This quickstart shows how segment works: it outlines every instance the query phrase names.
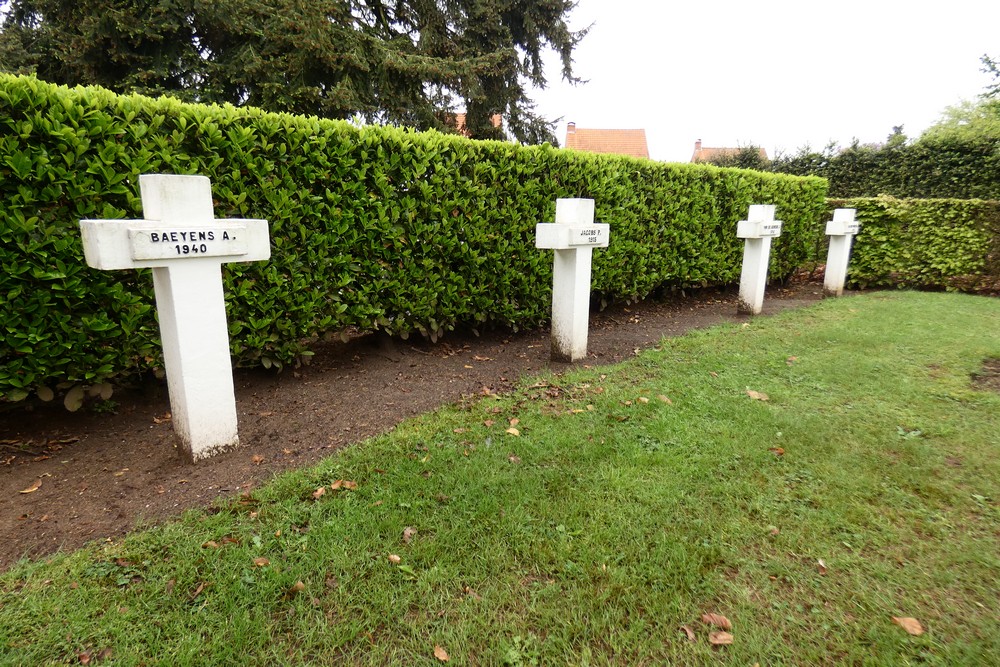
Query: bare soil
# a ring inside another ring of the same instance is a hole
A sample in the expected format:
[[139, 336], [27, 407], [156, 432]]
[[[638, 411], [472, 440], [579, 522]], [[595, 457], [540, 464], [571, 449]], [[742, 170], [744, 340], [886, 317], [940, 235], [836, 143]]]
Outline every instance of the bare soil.
[[[523, 376], [545, 369], [564, 370], [571, 365], [551, 362], [548, 329], [517, 333], [493, 332], [479, 336], [451, 332], [440, 342], [394, 340], [374, 334], [318, 348], [310, 366], [280, 373], [240, 370], [235, 374], [241, 445], [235, 450], [195, 464], [184, 463], [177, 450], [165, 381], [150, 380], [134, 390], [118, 391], [112, 399], [119, 405], [114, 413], [68, 412], [60, 405], [39, 404], [30, 410], [0, 415], [0, 571], [23, 556], [34, 557], [79, 547], [92, 540], [115, 540], [137, 526], [163, 521], [189, 508], [208, 506], [218, 497], [238, 494], [261, 484], [283, 470], [311, 464], [345, 446], [389, 430], [404, 419], [475, 394], [507, 391]], [[701, 290], [689, 295], [616, 307], [592, 315], [588, 359], [577, 364], [598, 365], [616, 363], [668, 337], [720, 323], [745, 321], [748, 317], [737, 314], [737, 296], [734, 290]], [[822, 298], [822, 285], [804, 281], [768, 290], [764, 315], [806, 305]]]

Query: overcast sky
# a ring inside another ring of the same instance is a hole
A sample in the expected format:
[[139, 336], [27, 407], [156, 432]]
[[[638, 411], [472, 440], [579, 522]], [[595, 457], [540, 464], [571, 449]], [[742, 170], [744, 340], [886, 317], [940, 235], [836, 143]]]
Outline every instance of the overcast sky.
[[550, 119], [564, 117], [555, 132], [563, 145], [567, 120], [582, 128], [645, 129], [652, 159], [688, 162], [697, 138], [710, 147], [758, 144], [772, 157], [777, 149], [789, 154], [805, 144], [820, 149], [832, 140], [846, 146], [855, 136], [863, 142], [883, 142], [896, 124], [911, 138], [937, 120], [944, 108], [977, 96], [991, 79], [981, 70], [980, 55], [1000, 56], [1000, 0], [950, 0], [946, 2], [882, 0], [822, 2], [803, 0], [702, 0], [688, 3], [663, 0], [580, 0], [571, 17], [572, 28], [594, 25], [575, 53], [575, 74], [589, 81], [574, 88], [560, 81], [557, 56], [548, 56], [549, 88], [535, 93], [539, 111]]

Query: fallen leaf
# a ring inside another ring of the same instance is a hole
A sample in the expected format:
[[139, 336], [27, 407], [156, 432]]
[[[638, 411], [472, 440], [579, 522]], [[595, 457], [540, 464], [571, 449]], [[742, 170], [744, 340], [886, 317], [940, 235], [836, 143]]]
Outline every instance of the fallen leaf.
[[824, 576], [827, 572], [827, 568], [823, 559], [818, 559], [817, 564], [819, 573]]
[[779, 447], [772, 447], [767, 450], [779, 457], [784, 455], [785, 451], [783, 448]]
[[508, 458], [509, 461], [514, 464], [519, 464], [521, 463], [521, 459], [519, 456], [515, 455], [510, 455]]
[[732, 625], [729, 619], [725, 616], [713, 613], [706, 613], [701, 616], [701, 620], [705, 623], [726, 630], [732, 630]]
[[516, 426], [521, 421], [517, 418], [513, 418], [509, 420], [510, 427], [511, 426]]
[[668, 397], [665, 395], [660, 394], [658, 397], [659, 400], [667, 404], [672, 404], [672, 400]]
[[488, 361], [493, 360], [489, 357], [481, 356], [477, 355], [473, 355], [473, 359], [477, 361]]
[[793, 356], [789, 356], [786, 360], [786, 363], [790, 366], [794, 364], [797, 360], [797, 357]]
[[318, 499], [324, 495], [326, 491], [326, 487], [318, 487], [312, 494], [313, 499]]
[[97, 660], [105, 660], [111, 657], [113, 651], [110, 647], [101, 650], [96, 657]]
[[434, 650], [434, 656], [440, 661], [445, 662], [449, 662], [450, 658], [448, 654], [444, 648], [438, 645], [435, 645]]
[[779, 528], [773, 525], [772, 525], [768, 527], [769, 532], [772, 536], [776, 536], [781, 533], [780, 532]]
[[261, 455], [253, 455], [251, 458], [252, 463], [255, 465], [259, 465], [264, 462], [265, 458]]
[[82, 665], [87, 665], [91, 664], [92, 655], [90, 651], [85, 651], [78, 654], [77, 658]]
[[190, 596], [190, 598], [192, 601], [198, 597], [203, 591], [206, 586], [206, 582], [201, 582], [196, 588]]
[[42, 484], [42, 481], [39, 477], [32, 485], [18, 493], [23, 494], [27, 494], [32, 493], [38, 490]]
[[264, 567], [269, 565], [270, 563], [269, 559], [263, 557], [253, 558], [253, 562], [256, 567]]
[[417, 529], [411, 526], [406, 526], [403, 531], [402, 539], [405, 544], [409, 544], [417, 533]]
[[285, 592], [286, 597], [293, 597], [298, 594], [304, 591], [306, 587], [304, 583], [300, 580], [299, 580]]
[[713, 371], [709, 373], [711, 377], [718, 377], [718, 373]]
[[74, 413], [82, 407], [85, 396], [84, 388], [80, 385], [77, 385], [68, 391], [64, 398], [64, 405], [67, 410]]
[[649, 399], [646, 397], [639, 397], [637, 400], [642, 403], [645, 404], [649, 403]]
[[153, 421], [154, 423], [159, 424], [170, 421], [172, 416], [170, 412], [166, 412], [162, 417], [158, 417], [154, 416]]
[[396, 564], [397, 565], [401, 563], [401, 558], [399, 555], [393, 554], [388, 555], [388, 559], [392, 564]]
[[455, 428], [454, 430], [453, 428], [453, 433], [460, 434], [464, 433], [468, 431], [468, 429], [464, 428]]
[[696, 638], [694, 631], [688, 625], [684, 625], [679, 628], [686, 634], [689, 641], [694, 642]]
[[490, 427], [494, 425], [495, 421], [490, 419], [488, 419], [483, 422], [485, 427]]
[[768, 395], [764, 393], [753, 390], [748, 389], [746, 392], [748, 396], [755, 400], [768, 401], [769, 399]]
[[506, 433], [513, 436], [520, 436], [520, 431], [517, 429], [512, 427], [505, 430]]
[[917, 619], [910, 617], [897, 617], [893, 616], [892, 620], [909, 634], [915, 636], [919, 636], [923, 634], [924, 630], [921, 624]]
[[482, 597], [474, 590], [468, 586], [463, 587], [463, 592], [468, 596], [478, 601], [482, 600]]
[[220, 545], [216, 542], [211, 540], [205, 542], [200, 546], [203, 548], [210, 548], [214, 549], [219, 548]]
[[475, 368], [471, 365], [465, 364], [464, 367], [466, 369], [472, 369]]
[[709, 638], [710, 644], [718, 646], [721, 645], [729, 645], [733, 643], [734, 638], [731, 633], [722, 631], [717, 631], [710, 633]]

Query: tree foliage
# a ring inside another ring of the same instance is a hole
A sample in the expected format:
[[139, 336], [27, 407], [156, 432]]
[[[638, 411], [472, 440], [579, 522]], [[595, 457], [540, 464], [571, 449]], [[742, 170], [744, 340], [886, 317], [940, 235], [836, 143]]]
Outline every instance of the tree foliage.
[[501, 114], [511, 135], [527, 144], [554, 140], [552, 124], [536, 113], [528, 94], [530, 86], [545, 87], [542, 54], [549, 47], [561, 57], [563, 78], [573, 82], [572, 51], [587, 31], [571, 31], [566, 22], [575, 0], [5, 0], [9, 10], [0, 37], [0, 68], [6, 71], [35, 73], [42, 79], [63, 84], [97, 84], [118, 92], [174, 95], [185, 101], [230, 103], [332, 118], [360, 117], [366, 121], [448, 130], [455, 110], [465, 106], [467, 131], [475, 138], [503, 138], [503, 132], [492, 125], [491, 116]]

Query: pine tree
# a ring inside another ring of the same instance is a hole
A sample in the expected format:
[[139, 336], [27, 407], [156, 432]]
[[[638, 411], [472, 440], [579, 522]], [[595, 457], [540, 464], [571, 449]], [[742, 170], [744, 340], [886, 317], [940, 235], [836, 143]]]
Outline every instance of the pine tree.
[[44, 80], [65, 84], [97, 84], [115, 91], [173, 95], [188, 101], [223, 102], [333, 118], [360, 117], [369, 121], [449, 130], [456, 109], [465, 106], [468, 133], [475, 138], [503, 138], [490, 119], [500, 113], [511, 136], [526, 143], [555, 142], [552, 124], [537, 114], [529, 93], [530, 86], [545, 87], [542, 52], [551, 47], [561, 58], [563, 79], [573, 82], [572, 51], [587, 32], [570, 30], [566, 22], [575, 0], [7, 0], [8, 12], [0, 34], [0, 69], [35, 73]]

